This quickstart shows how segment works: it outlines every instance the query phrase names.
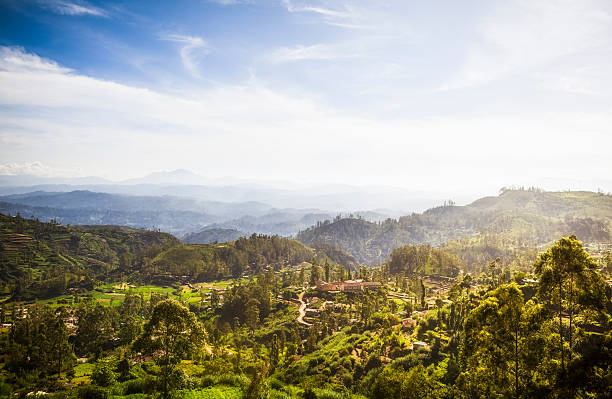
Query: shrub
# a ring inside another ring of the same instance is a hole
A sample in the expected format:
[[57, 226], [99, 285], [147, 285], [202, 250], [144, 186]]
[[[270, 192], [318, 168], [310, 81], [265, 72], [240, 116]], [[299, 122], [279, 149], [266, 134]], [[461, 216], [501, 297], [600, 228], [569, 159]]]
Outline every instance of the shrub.
[[134, 379], [136, 380], [131, 380], [127, 381], [124, 385], [124, 394], [127, 395], [142, 393], [144, 393], [144, 384], [142, 379]]
[[91, 385], [89, 385], [84, 387], [80, 388], [79, 393], [79, 398], [84, 399], [107, 399], [108, 395], [106, 390], [100, 387], [98, 387]]
[[336, 392], [329, 390], [317, 390], [316, 398], [321, 399], [343, 399], [344, 395], [341, 393]]
[[243, 389], [249, 385], [251, 381], [248, 377], [242, 374], [227, 373], [219, 376], [216, 380], [216, 384], [221, 385], [234, 386], [243, 388]]
[[99, 361], [101, 362], [96, 363], [94, 370], [92, 374], [92, 381], [97, 385], [103, 387], [107, 387], [113, 384], [116, 379], [116, 375], [113, 370], [110, 364], [107, 362]]
[[281, 390], [284, 388], [284, 384], [282, 382], [275, 378], [270, 378], [268, 381], [268, 386], [272, 389], [277, 390]]

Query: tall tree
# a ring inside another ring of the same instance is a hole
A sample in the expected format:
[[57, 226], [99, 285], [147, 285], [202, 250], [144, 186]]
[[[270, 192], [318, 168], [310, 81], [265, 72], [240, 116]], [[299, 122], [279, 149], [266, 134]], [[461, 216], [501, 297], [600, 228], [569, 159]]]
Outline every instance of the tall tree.
[[89, 302], [81, 304], [76, 313], [77, 319], [77, 331], [75, 341], [77, 352], [99, 356], [104, 346], [111, 342], [115, 332], [115, 325], [118, 318], [116, 312], [113, 308], [108, 308], [98, 303]]
[[64, 320], [68, 316], [62, 309], [54, 310], [46, 306], [34, 306], [29, 309], [26, 317], [17, 319], [9, 331], [7, 364], [9, 368], [18, 372], [28, 370], [36, 370], [45, 375], [50, 375], [56, 373], [60, 376], [62, 371], [70, 367], [76, 358], [68, 341], [69, 333]]
[[167, 299], [157, 303], [150, 318], [145, 325], [142, 333], [133, 344], [134, 351], [153, 356], [156, 362], [161, 368], [163, 397], [167, 398], [171, 388], [168, 383], [169, 377], [176, 365], [183, 359], [196, 352], [205, 343], [205, 332], [193, 313], [174, 299]]
[[459, 382], [464, 394], [469, 397], [512, 397], [517, 398], [524, 397], [527, 390], [531, 390], [539, 383], [533, 377], [536, 373], [540, 376], [547, 374], [549, 362], [545, 362], [545, 334], [540, 331], [543, 327], [546, 319], [544, 309], [531, 301], [525, 304], [522, 293], [514, 283], [509, 285], [502, 285], [487, 294], [481, 303], [469, 314], [464, 326], [464, 338], [461, 348], [461, 360], [465, 371], [460, 375]]
[[[566, 362], [564, 344], [566, 335], [569, 348], [568, 354], [570, 359], [574, 342], [573, 332], [575, 315], [582, 310], [590, 309], [596, 311], [605, 308], [605, 284], [597, 272], [597, 264], [583, 248], [582, 243], [573, 235], [559, 240], [539, 258], [535, 265], [535, 270], [540, 280], [538, 293], [540, 297], [547, 301], [556, 312], [558, 317], [558, 327], [560, 339], [559, 346], [562, 370], [565, 370]], [[563, 320], [564, 312], [567, 316], [568, 322], [567, 334], [564, 334]]]

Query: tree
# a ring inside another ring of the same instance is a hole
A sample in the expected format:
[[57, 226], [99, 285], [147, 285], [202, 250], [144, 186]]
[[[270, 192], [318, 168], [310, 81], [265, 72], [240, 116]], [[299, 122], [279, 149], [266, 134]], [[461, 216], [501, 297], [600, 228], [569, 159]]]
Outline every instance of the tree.
[[77, 319], [77, 331], [75, 340], [77, 352], [91, 354], [99, 356], [104, 346], [111, 342], [115, 331], [115, 323], [117, 319], [116, 310], [105, 307], [98, 303], [87, 302], [81, 305], [76, 313]]
[[157, 303], [150, 318], [145, 325], [142, 333], [133, 344], [133, 351], [153, 356], [154, 360], [161, 368], [163, 398], [167, 398], [170, 388], [168, 383], [169, 377], [180, 360], [196, 352], [205, 343], [205, 332], [193, 313], [174, 299], [166, 299]]
[[245, 315], [245, 321], [248, 327], [253, 331], [256, 329], [259, 321], [259, 302], [256, 298], [251, 298], [247, 303], [244, 315]]
[[597, 264], [583, 248], [581, 243], [574, 235], [562, 238], [553, 246], [540, 256], [535, 265], [535, 271], [540, 279], [538, 293], [541, 298], [547, 301], [556, 312], [558, 317], [559, 343], [559, 348], [561, 359], [561, 367], [565, 371], [565, 352], [564, 345], [565, 337], [563, 325], [564, 310], [568, 319], [567, 340], [570, 360], [573, 346], [573, 332], [575, 315], [582, 310], [590, 309], [597, 311], [603, 310], [605, 306], [605, 283], [597, 273]]
[[9, 331], [7, 357], [7, 366], [15, 371], [38, 370], [43, 374], [50, 375], [54, 373], [61, 375], [62, 370], [70, 368], [75, 359], [72, 347], [68, 341], [69, 333], [64, 320], [67, 315], [63, 310], [56, 311], [46, 306], [35, 306], [30, 308], [26, 318], [17, 318]]
[[547, 343], [545, 338], [549, 335], [541, 332], [546, 320], [544, 309], [531, 301], [524, 305], [523, 295], [515, 283], [507, 285], [502, 285], [487, 294], [481, 303], [467, 317], [464, 327], [464, 338], [461, 348], [461, 360], [465, 371], [459, 376], [459, 385], [467, 397], [523, 397], [527, 389], [532, 390], [538, 383], [533, 376], [550, 374], [549, 362], [545, 361]]
[[111, 364], [107, 361], [98, 361], [95, 366], [92, 375], [92, 380], [95, 384], [103, 387], [107, 387], [113, 384], [116, 379], [116, 375]]
[[141, 331], [141, 326], [139, 322], [131, 315], [127, 316], [122, 320], [119, 332], [119, 337], [122, 344], [130, 344], [133, 340], [137, 338]]
[[444, 397], [445, 393], [444, 386], [432, 376], [430, 376], [425, 368], [422, 364], [418, 364], [416, 367], [412, 367], [409, 371], [387, 367], [377, 376], [373, 384], [370, 397], [374, 399], [385, 399], [389, 398], [400, 399], [431, 399]]
[[220, 297], [217, 291], [218, 290], [213, 289], [210, 293], [210, 301], [211, 307], [213, 311], [216, 311], [219, 305], [220, 299]]

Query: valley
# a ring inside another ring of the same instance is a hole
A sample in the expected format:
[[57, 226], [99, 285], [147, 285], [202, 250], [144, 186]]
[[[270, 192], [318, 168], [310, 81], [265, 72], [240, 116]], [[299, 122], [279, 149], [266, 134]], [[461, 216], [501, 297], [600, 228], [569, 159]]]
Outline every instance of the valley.
[[[609, 370], [612, 270], [611, 197], [596, 193], [549, 193], [532, 190], [512, 190], [462, 206], [447, 205], [396, 219], [373, 222], [354, 216], [316, 222], [293, 238], [212, 228], [209, 244], [185, 243], [168, 233], [115, 225], [63, 225], [54, 220], [43, 222], [18, 215], [0, 215], [0, 298], [2, 369], [0, 395], [40, 392], [53, 396], [140, 398], [160, 393], [188, 398], [379, 398], [390, 397], [429, 398], [472, 397], [469, 392], [493, 387], [506, 395], [528, 397], [546, 391], [561, 395], [605, 395]], [[564, 295], [559, 309], [554, 275], [558, 255], [578, 266], [561, 285], [582, 293], [578, 296]], [[173, 346], [160, 349], [166, 329], [177, 328]], [[504, 379], [507, 366], [525, 369], [517, 381]], [[503, 362], [486, 357], [486, 351], [495, 351]], [[569, 372], [579, 375], [568, 380], [557, 377]], [[511, 350], [519, 338], [522, 352]]]

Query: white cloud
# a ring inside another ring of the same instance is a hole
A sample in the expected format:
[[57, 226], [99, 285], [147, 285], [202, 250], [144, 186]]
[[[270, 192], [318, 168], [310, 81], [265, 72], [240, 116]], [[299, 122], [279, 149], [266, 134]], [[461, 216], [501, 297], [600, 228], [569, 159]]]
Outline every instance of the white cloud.
[[500, 182], [516, 182], [526, 176], [606, 177], [611, 167], [608, 150], [612, 144], [609, 128], [612, 124], [612, 113], [550, 113], [515, 116], [500, 114], [406, 118], [383, 120], [356, 114], [345, 114], [307, 97], [289, 96], [256, 84], [244, 86], [220, 86], [181, 97], [85, 76], [18, 49], [2, 49], [0, 61], [0, 157], [5, 163], [18, 164], [34, 159], [49, 165], [59, 165], [69, 170], [82, 166], [84, 175], [102, 175], [116, 179], [145, 174], [152, 170], [186, 168], [211, 177], [233, 175], [238, 177], [340, 182], [359, 184], [373, 183], [426, 188], [433, 185], [462, 189], [467, 185], [498, 188]]
[[295, 13], [302, 13], [313, 14], [321, 17], [326, 24], [346, 28], [363, 28], [367, 27], [364, 20], [364, 16], [361, 12], [361, 8], [356, 4], [359, 2], [352, 2], [352, 3], [329, 0], [310, 1], [306, 0], [282, 0], [282, 4], [284, 5], [288, 12]]
[[184, 66], [192, 76], [199, 78], [201, 77], [199, 66], [201, 59], [209, 53], [209, 50], [206, 42], [200, 37], [175, 34], [165, 34], [160, 37], [164, 40], [175, 42], [182, 44], [180, 51], [181, 60]]
[[73, 16], [88, 15], [102, 17], [108, 17], [107, 12], [97, 7], [90, 5], [85, 2], [78, 2], [78, 3], [62, 0], [47, 0], [40, 3], [44, 6], [42, 7], [48, 8], [59, 14]]
[[277, 63], [290, 62], [308, 60], [333, 60], [351, 58], [360, 58], [365, 56], [357, 49], [353, 49], [347, 46], [322, 44], [316, 44], [308, 46], [299, 45], [292, 47], [285, 47], [277, 49], [267, 56], [266, 59], [272, 62]]
[[56, 62], [42, 58], [37, 55], [25, 52], [23, 48], [19, 47], [0, 47], [0, 70], [4, 71], [13, 72], [34, 71], [54, 73], [66, 73], [71, 71], [70, 69], [59, 66]]
[[41, 177], [80, 177], [81, 173], [77, 170], [67, 170], [69, 169], [51, 167], [39, 161], [33, 161], [35, 162], [15, 163], [8, 163], [0, 164], [0, 176], [12, 176], [25, 175]]
[[612, 22], [610, 2], [593, 0], [574, 1], [564, 0], [555, 1], [541, 0], [516, 0], [503, 2], [484, 18], [477, 31], [479, 39], [473, 42], [468, 50], [465, 63], [461, 69], [442, 89], [452, 89], [463, 88], [489, 82], [518, 73], [532, 71], [549, 65], [554, 62], [564, 62], [564, 57], [571, 56], [580, 57], [584, 52], [609, 46], [612, 35]]
[[51, 169], [40, 162], [33, 162], [31, 163], [14, 163], [0, 164], [0, 175], [9, 175], [11, 176], [18, 175], [51, 176]]

